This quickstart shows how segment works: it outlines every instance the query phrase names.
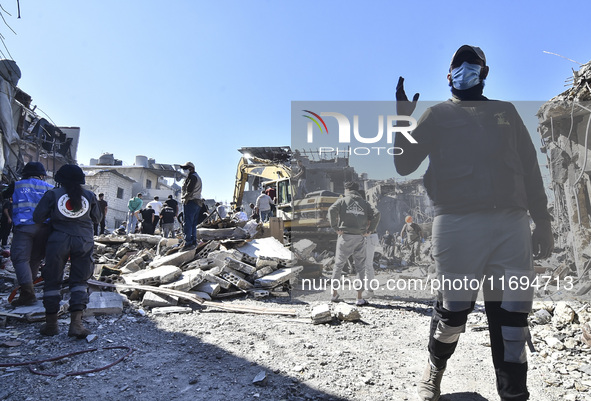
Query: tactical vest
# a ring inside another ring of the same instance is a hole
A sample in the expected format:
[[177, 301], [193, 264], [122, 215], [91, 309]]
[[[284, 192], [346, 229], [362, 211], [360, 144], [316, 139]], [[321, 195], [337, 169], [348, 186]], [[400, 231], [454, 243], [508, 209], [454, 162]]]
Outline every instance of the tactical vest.
[[523, 135], [528, 135], [518, 114], [510, 103], [494, 101], [462, 102], [462, 106], [449, 101], [435, 106], [431, 109], [434, 121], [429, 124], [438, 128], [433, 137], [432, 150], [429, 155], [430, 163], [424, 178], [425, 187], [435, 207], [436, 214], [457, 213], [499, 208], [515, 208], [528, 209], [522, 162], [523, 145], [519, 146]]
[[30, 225], [35, 224], [33, 220], [33, 212], [45, 192], [53, 188], [51, 184], [36, 178], [28, 178], [15, 182], [15, 187], [13, 195], [13, 221], [16, 226], [21, 225]]

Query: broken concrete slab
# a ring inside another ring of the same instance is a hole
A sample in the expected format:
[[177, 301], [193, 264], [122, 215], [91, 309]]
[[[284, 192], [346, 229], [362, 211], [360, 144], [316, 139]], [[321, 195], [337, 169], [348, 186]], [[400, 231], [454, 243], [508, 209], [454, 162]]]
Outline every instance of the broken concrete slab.
[[230, 288], [232, 284], [228, 281], [223, 278], [216, 275], [221, 273], [221, 271], [215, 274], [212, 274], [209, 270], [208, 272], [204, 272], [203, 277], [206, 280], [211, 283], [216, 283], [220, 285], [222, 289], [228, 289]]
[[221, 275], [225, 280], [231, 283], [238, 288], [242, 290], [247, 290], [253, 288], [253, 284], [247, 281], [242, 277], [240, 273], [227, 266], [225, 266]]
[[187, 291], [195, 287], [199, 284], [204, 280], [204, 273], [199, 269], [195, 269], [182, 272], [178, 279], [174, 281], [167, 284], [161, 285], [161, 288], [166, 288], [181, 291]]
[[178, 303], [178, 298], [176, 297], [163, 294], [156, 294], [152, 292], [146, 292], [142, 300], [142, 307], [155, 307], [172, 306], [176, 306]]
[[328, 322], [332, 321], [332, 316], [329, 304], [322, 304], [316, 306], [312, 309], [311, 318], [314, 324], [328, 323]]
[[[271, 271], [278, 269], [278, 261], [272, 258], [264, 257], [260, 257], [255, 259], [256, 260], [255, 265], [258, 271], [259, 270], [265, 268], [271, 268]], [[248, 258], [252, 258], [250, 256], [246, 255]]]
[[334, 314], [337, 319], [344, 321], [356, 321], [361, 319], [361, 317], [358, 308], [348, 304], [344, 303], [338, 303], [334, 309]]
[[198, 297], [206, 301], [210, 301], [212, 300], [211, 296], [207, 293], [199, 291], [189, 291], [189, 293]]
[[211, 283], [207, 281], [205, 281], [201, 283], [194, 289], [197, 291], [206, 293], [210, 295], [210, 296], [214, 296], [218, 294], [221, 290], [221, 286], [217, 283]]
[[265, 288], [272, 288], [277, 286], [297, 276], [299, 272], [303, 271], [303, 266], [294, 266], [296, 267], [285, 268], [277, 270], [270, 274], [255, 280], [255, 285]]
[[207, 256], [207, 260], [211, 262], [215, 265], [221, 267], [227, 264], [226, 258], [232, 258], [238, 260], [242, 260], [242, 255], [239, 251], [235, 250], [217, 250], [212, 252]]
[[138, 243], [139, 242], [147, 243], [151, 245], [157, 245], [160, 241], [162, 238], [161, 236], [146, 234], [130, 234], [129, 237], [130, 241]]
[[193, 310], [189, 307], [170, 306], [168, 307], [157, 307], [152, 309], [152, 314], [155, 315], [163, 315], [173, 313], [191, 313]]
[[253, 298], [261, 298], [268, 297], [270, 294], [270, 292], [266, 290], [258, 289], [252, 289], [248, 291], [250, 292], [249, 293], [255, 297]]
[[100, 236], [98, 237], [94, 237], [94, 241], [97, 242], [105, 244], [122, 244], [128, 241], [128, 237], [126, 236]]
[[272, 266], [265, 266], [258, 270], [256, 271], [253, 276], [255, 280], [256, 279], [263, 277], [272, 273], [275, 271]]
[[44, 314], [45, 310], [42, 302], [39, 298], [35, 304], [26, 306], [20, 306], [16, 307], [10, 311], [11, 314], [23, 316], [27, 315], [36, 314]]
[[193, 260], [195, 256], [195, 249], [192, 250], [182, 251], [165, 256], [160, 257], [156, 257], [149, 265], [150, 268], [155, 268], [164, 265], [172, 265], [180, 267], [180, 266]]
[[243, 245], [235, 249], [252, 257], [261, 257], [278, 258], [287, 261], [295, 260], [293, 253], [281, 243], [272, 237], [250, 240], [244, 245]]
[[136, 283], [144, 285], [151, 285], [166, 284], [176, 280], [181, 276], [182, 272], [179, 267], [172, 265], [162, 265], [153, 269], [145, 269], [132, 274], [126, 275], [124, 278], [127, 283]]
[[225, 265], [235, 270], [239, 271], [248, 275], [252, 274], [256, 271], [256, 267], [252, 266], [234, 258], [229, 257], [225, 257]]
[[238, 227], [233, 227], [231, 228], [225, 228], [213, 229], [201, 228], [197, 229], [197, 237], [201, 240], [205, 241], [212, 240], [235, 239], [245, 239], [250, 238], [250, 234], [242, 228]]
[[311, 255], [317, 245], [309, 239], [303, 239], [298, 241], [293, 244], [293, 249], [296, 254], [302, 259], [308, 259]]
[[123, 310], [123, 301], [125, 297], [118, 293], [114, 292], [92, 292], [89, 297], [89, 302], [84, 312], [84, 316], [111, 314], [121, 314]]

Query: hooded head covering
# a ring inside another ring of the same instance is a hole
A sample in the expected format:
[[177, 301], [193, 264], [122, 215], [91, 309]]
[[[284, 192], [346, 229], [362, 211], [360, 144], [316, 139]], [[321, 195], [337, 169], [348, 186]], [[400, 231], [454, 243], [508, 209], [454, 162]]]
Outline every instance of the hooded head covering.
[[78, 184], [82, 185], [85, 184], [85, 174], [79, 166], [71, 164], [68, 164], [61, 167], [56, 174], [54, 178], [56, 182], [66, 185]]

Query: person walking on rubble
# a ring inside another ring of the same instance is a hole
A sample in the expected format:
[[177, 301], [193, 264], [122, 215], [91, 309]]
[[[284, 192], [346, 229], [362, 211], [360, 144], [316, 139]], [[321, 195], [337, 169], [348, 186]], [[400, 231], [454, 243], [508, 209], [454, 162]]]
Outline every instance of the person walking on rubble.
[[395, 237], [388, 231], [390, 230], [386, 230], [384, 235], [381, 240], [382, 246], [384, 250], [384, 255], [387, 259], [391, 259], [392, 258], [394, 253], [393, 250], [393, 246], [395, 241]]
[[202, 182], [200, 177], [195, 171], [195, 167], [192, 162], [188, 162], [180, 167], [188, 173], [187, 177], [184, 182], [182, 188], [182, 194], [181, 199], [183, 204], [184, 224], [184, 236], [185, 244], [183, 248], [185, 250], [194, 248], [197, 244], [197, 222], [200, 211], [204, 204], [201, 198], [202, 186]]
[[413, 263], [420, 258], [420, 247], [423, 235], [421, 227], [417, 224], [413, 222], [412, 216], [406, 216], [405, 220], [405, 224], [401, 230], [400, 234], [400, 238], [405, 242], [406, 246], [410, 249], [410, 253], [409, 262]]
[[260, 220], [263, 224], [268, 221], [272, 211], [273, 202], [270, 196], [266, 194], [264, 190], [263, 190], [256, 200], [256, 213], [260, 216]]
[[154, 220], [153, 225], [154, 229], [157, 227], [160, 219], [160, 213], [163, 206], [163, 203], [159, 201], [159, 196], [154, 196], [152, 202], [151, 200], [148, 204], [154, 211]]
[[296, 163], [297, 167], [297, 173], [294, 175], [292, 180], [297, 183], [296, 194], [296, 198], [302, 199], [306, 196], [307, 192], [306, 183], [307, 173], [306, 168], [303, 163], [301, 159], [298, 159]]
[[8, 196], [2, 203], [2, 208], [0, 220], [0, 244], [4, 249], [7, 245], [8, 238], [12, 229], [13, 223], [12, 219], [13, 209], [12, 200], [12, 196]]
[[155, 211], [149, 203], [146, 208], [140, 210], [141, 220], [141, 233], [146, 234], [153, 235], [155, 231], [156, 223]]
[[[459, 290], [445, 284], [445, 279], [465, 282], [485, 278], [482, 283], [498, 392], [502, 401], [528, 400], [526, 343], [530, 338], [527, 319], [533, 300], [533, 286], [509, 291], [506, 281], [531, 282], [534, 276], [532, 255], [544, 259], [551, 254], [553, 247], [551, 219], [534, 145], [515, 107], [508, 102], [492, 101], [483, 96], [484, 81], [489, 71], [483, 51], [476, 46], [462, 45], [452, 57], [448, 77], [453, 98], [426, 110], [411, 135], [417, 143], [410, 143], [407, 136], [398, 131], [394, 145], [404, 150], [393, 158], [397, 172], [403, 176], [414, 172], [428, 155], [430, 162], [424, 178], [425, 186], [435, 208], [432, 239], [433, 251], [440, 288], [432, 317], [428, 347], [429, 359], [424, 375], [418, 384], [418, 399], [434, 401], [440, 398], [440, 385], [447, 362], [454, 352], [460, 336], [464, 332], [468, 315], [474, 307], [478, 291], [463, 285]], [[415, 95], [412, 102], [408, 101], [401, 76], [396, 89], [397, 115], [411, 115], [420, 94]], [[535, 224], [533, 235], [530, 231], [528, 211]]]
[[20, 296], [10, 304], [14, 306], [34, 305], [37, 301], [34, 289], [34, 281], [38, 275], [40, 266], [45, 254], [45, 248], [50, 229], [46, 221], [34, 222], [33, 217], [33, 211], [46, 191], [52, 189], [53, 185], [45, 182], [44, 178], [47, 174], [43, 165], [39, 162], [29, 162], [24, 167], [22, 173], [22, 179], [14, 183], [13, 200], [13, 221], [14, 225], [11, 249], [11, 258], [20, 288]]
[[[106, 216], [108, 209], [108, 205], [107, 201], [104, 200], [104, 193], [99, 193], [98, 197], [98, 201], [99, 209], [101, 212], [101, 218], [99, 223], [94, 225], [94, 229], [95, 235], [105, 235]], [[99, 227], [100, 225], [100, 229], [99, 231]]]
[[136, 197], [132, 198], [128, 201], [128, 221], [126, 231], [127, 229], [127, 234], [131, 233], [135, 233], [138, 221], [139, 221], [139, 213], [143, 206], [142, 194], [138, 193]]
[[162, 234], [164, 238], [174, 238], [174, 231], [175, 211], [168, 204], [164, 204], [164, 205], [160, 213], [161, 218], [160, 223], [162, 230]]
[[100, 220], [101, 214], [95, 195], [81, 186], [85, 183], [85, 174], [77, 165], [69, 164], [61, 167], [55, 175], [55, 181], [60, 185], [44, 194], [33, 214], [33, 218], [36, 223], [46, 221], [49, 217], [52, 230], [47, 243], [46, 263], [42, 273], [44, 280], [43, 302], [46, 312], [46, 323], [41, 327], [40, 334], [48, 336], [58, 335], [59, 331], [57, 318], [61, 299], [61, 289], [65, 264], [70, 260], [69, 284], [70, 294], [69, 308], [71, 319], [68, 336], [83, 339], [91, 332], [82, 324], [82, 316], [89, 299], [87, 280], [92, 276], [94, 265], [92, 258], [94, 243], [93, 238], [94, 224]]
[[173, 195], [168, 195], [168, 197], [164, 204], [169, 206], [174, 210], [175, 216], [180, 225], [182, 225], [181, 221], [178, 219], [179, 211], [178, 202], [174, 199]]
[[367, 256], [366, 237], [375, 231], [380, 218], [380, 213], [373, 207], [358, 193], [359, 187], [356, 182], [346, 182], [345, 187], [345, 196], [338, 199], [334, 204], [329, 207], [328, 215], [331, 228], [337, 232], [338, 236], [335, 254], [335, 263], [331, 279], [332, 296], [331, 301], [336, 302], [340, 301], [340, 296], [338, 292], [343, 268], [349, 257], [353, 256], [355, 268], [361, 285], [358, 285], [356, 305], [360, 306], [369, 305], [363, 297], [363, 288], [367, 290], [365, 266]]

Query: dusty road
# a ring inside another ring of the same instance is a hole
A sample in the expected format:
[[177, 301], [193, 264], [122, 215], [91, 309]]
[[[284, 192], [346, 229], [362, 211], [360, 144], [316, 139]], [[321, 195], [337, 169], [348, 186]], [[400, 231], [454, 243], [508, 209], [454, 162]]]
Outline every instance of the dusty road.
[[[308, 293], [293, 299], [274, 298], [263, 302], [270, 307], [294, 307], [299, 318], [228, 313], [195, 307], [193, 313], [157, 316], [140, 314], [130, 305], [122, 315], [91, 317], [87, 324], [98, 337], [93, 343], [67, 338], [68, 316], [61, 318], [61, 332], [57, 337], [45, 338], [37, 334], [40, 324], [9, 321], [6, 329], [0, 329], [1, 341], [17, 341], [20, 345], [0, 349], [1, 363], [39, 360], [91, 348], [100, 348], [96, 352], [69, 357], [65, 360], [45, 363], [38, 367], [42, 372], [62, 374], [56, 378], [32, 374], [27, 367], [4, 368], [0, 370], [0, 399], [5, 400], [167, 400], [412, 400], [427, 357], [426, 347], [431, 305], [427, 302], [409, 302], [386, 296], [378, 292], [370, 307], [360, 308], [362, 321], [313, 325], [307, 319], [313, 306], [326, 301], [325, 293]], [[443, 400], [497, 400], [484, 312], [478, 307], [469, 319], [466, 333], [462, 337], [456, 353], [450, 362], [442, 384]], [[533, 400], [590, 400], [588, 393], [547, 384], [559, 373], [547, 368], [549, 359], [530, 354], [531, 363], [529, 385]], [[124, 350], [107, 350], [102, 347], [125, 346], [135, 349], [133, 353], [118, 364], [96, 373], [74, 376], [63, 376], [67, 372], [91, 369], [107, 365], [124, 354]], [[261, 386], [253, 385], [253, 379], [263, 371], [267, 381]], [[261, 304], [260, 301], [242, 299], [228, 302]], [[591, 376], [584, 374], [578, 381], [590, 380]], [[353, 297], [347, 297], [346, 302], [353, 302]]]

